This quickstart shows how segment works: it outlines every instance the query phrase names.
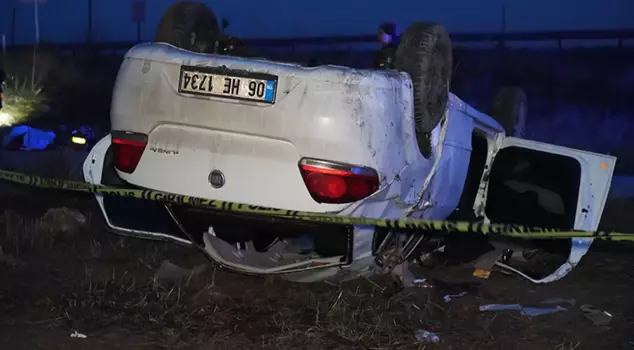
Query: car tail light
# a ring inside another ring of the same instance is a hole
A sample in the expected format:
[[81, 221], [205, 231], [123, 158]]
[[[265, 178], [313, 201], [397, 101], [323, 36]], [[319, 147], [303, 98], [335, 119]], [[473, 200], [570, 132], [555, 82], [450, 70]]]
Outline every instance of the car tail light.
[[367, 197], [379, 189], [379, 178], [377, 173], [374, 169], [320, 160], [303, 158], [299, 163], [300, 171], [306, 186], [310, 194], [314, 200], [320, 203], [350, 203]]
[[120, 171], [130, 174], [134, 172], [147, 145], [147, 135], [143, 134], [122, 132], [118, 132], [112, 131], [112, 143], [115, 167]]

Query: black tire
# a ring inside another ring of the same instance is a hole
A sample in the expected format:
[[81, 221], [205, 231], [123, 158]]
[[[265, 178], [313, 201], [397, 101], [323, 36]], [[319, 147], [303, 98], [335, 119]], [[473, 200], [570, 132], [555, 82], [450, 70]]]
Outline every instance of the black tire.
[[408, 73], [412, 80], [414, 92], [414, 115], [416, 131], [419, 144], [422, 153], [427, 156], [431, 153], [431, 145], [429, 139], [429, 133], [438, 125], [446, 110], [449, 98], [449, 89], [453, 68], [453, 61], [451, 41], [447, 32], [443, 26], [433, 23], [413, 23], [403, 34], [395, 54], [395, 68]]
[[519, 137], [520, 138], [524, 136], [525, 127], [527, 115], [527, 96], [523, 89], [515, 87], [502, 87], [495, 96], [490, 115], [503, 127], [507, 136]]
[[164, 14], [159, 25], [155, 40], [157, 42], [161, 42], [168, 43], [183, 49], [196, 52], [212, 52], [217, 37], [220, 32], [217, 19], [212, 10], [204, 4], [199, 2], [186, 1], [176, 3], [169, 7]]
[[219, 38], [218, 53], [236, 57], [248, 57], [248, 49], [246, 45], [242, 40], [238, 38], [233, 36], [223, 37], [222, 36]]

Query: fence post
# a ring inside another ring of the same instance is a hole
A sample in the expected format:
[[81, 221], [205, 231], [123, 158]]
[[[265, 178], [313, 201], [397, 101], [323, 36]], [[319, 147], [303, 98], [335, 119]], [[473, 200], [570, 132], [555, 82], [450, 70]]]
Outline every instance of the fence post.
[[92, 0], [88, 0], [88, 31], [87, 40], [90, 44], [93, 40], [92, 31], [92, 6]]

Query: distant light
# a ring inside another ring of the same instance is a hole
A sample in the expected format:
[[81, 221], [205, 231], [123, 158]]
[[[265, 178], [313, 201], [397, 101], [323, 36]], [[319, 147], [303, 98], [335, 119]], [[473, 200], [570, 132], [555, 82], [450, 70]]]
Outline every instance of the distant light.
[[86, 143], [86, 139], [82, 137], [74, 136], [71, 139], [72, 142], [76, 144], [83, 145], [87, 144]]
[[0, 112], [0, 126], [9, 126], [13, 124], [13, 117], [9, 114], [5, 112]]
[[601, 167], [603, 169], [601, 170], [606, 170], [608, 169], [608, 165], [605, 163], [603, 163]]

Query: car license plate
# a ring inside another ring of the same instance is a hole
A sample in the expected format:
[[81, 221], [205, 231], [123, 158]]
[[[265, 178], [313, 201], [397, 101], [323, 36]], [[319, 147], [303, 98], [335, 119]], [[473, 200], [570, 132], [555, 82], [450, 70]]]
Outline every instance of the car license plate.
[[192, 94], [202, 96], [210, 96], [241, 100], [263, 102], [272, 104], [275, 103], [277, 83], [277, 76], [267, 74], [232, 70], [224, 68], [182, 66], [181, 69], [178, 90], [181, 93]]

